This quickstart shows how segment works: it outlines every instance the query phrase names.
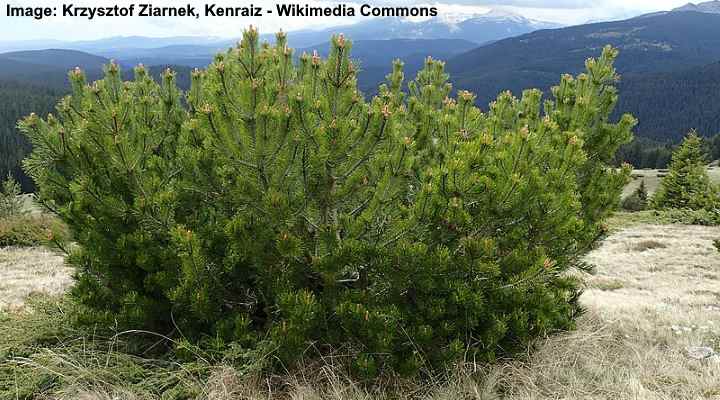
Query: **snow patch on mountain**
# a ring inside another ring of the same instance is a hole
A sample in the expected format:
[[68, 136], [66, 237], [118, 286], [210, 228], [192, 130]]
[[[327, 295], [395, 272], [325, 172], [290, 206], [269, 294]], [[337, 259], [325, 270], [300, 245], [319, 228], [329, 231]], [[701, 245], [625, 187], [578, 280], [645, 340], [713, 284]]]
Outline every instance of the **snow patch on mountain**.
[[707, 13], [720, 14], [720, 1], [716, 0], [696, 4], [694, 3], [689, 3], [683, 6], [674, 9], [671, 11], [690, 11]]
[[490, 9], [485, 13], [454, 11], [441, 11], [438, 16], [422, 21], [416, 20], [412, 22], [439, 23], [453, 27], [465, 23], [511, 23], [520, 25], [524, 25], [541, 29], [560, 26], [558, 24], [530, 19], [516, 13], [500, 9]]

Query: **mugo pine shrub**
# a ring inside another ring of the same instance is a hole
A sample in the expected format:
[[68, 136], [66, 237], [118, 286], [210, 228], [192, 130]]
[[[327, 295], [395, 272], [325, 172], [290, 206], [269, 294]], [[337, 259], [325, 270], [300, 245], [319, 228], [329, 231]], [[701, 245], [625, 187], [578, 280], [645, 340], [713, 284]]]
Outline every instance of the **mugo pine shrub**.
[[176, 224], [173, 214], [176, 204], [171, 186], [176, 173], [176, 143], [187, 112], [181, 108], [180, 92], [175, 87], [173, 74], [167, 71], [160, 86], [151, 79], [147, 70], [141, 66], [136, 68], [134, 82], [122, 82], [119, 66], [113, 63], [106, 67], [104, 79], [87, 86], [83, 73], [77, 69], [69, 73], [73, 94], [61, 100], [57, 107], [58, 116], [49, 115], [46, 121], [33, 114], [20, 123], [20, 127], [32, 140], [35, 150], [25, 162], [26, 169], [40, 186], [38, 194], [40, 200], [66, 222], [79, 246], [67, 261], [78, 269], [73, 293], [82, 302], [92, 307], [108, 321], [118, 320], [121, 325], [164, 330], [173, 312], [170, 291], [177, 285], [179, 256], [172, 244], [170, 232]]
[[607, 167], [619, 145], [629, 141], [634, 120], [626, 115], [616, 125], [607, 121], [618, 97], [613, 86], [615, 50], [607, 48], [599, 59], [587, 61], [587, 72], [575, 78], [564, 76], [551, 101], [542, 102], [540, 91], [526, 91], [520, 100], [504, 92], [485, 114], [474, 105], [474, 95], [463, 91], [452, 97], [442, 63], [430, 59], [406, 92], [401, 63], [397, 63], [377, 96], [367, 101], [356, 87], [357, 65], [350, 59], [351, 43], [341, 36], [333, 37], [328, 58], [303, 54], [296, 63], [282, 33], [274, 46], [258, 44], [258, 32], [250, 28], [237, 48], [218, 56], [206, 71], [196, 71], [184, 103], [169, 72], [158, 86], [138, 67], [134, 82], [120, 82], [117, 65], [109, 65], [105, 79], [88, 87], [80, 72], [71, 72], [74, 93], [59, 104], [59, 116], [43, 121], [32, 115], [21, 125], [36, 147], [26, 166], [39, 185], [41, 194], [75, 230], [80, 249], [70, 258], [79, 273], [74, 295], [88, 306], [127, 327], [178, 332], [204, 346], [223, 348], [229, 344], [287, 365], [304, 356], [341, 349], [353, 352], [355, 370], [369, 377], [390, 370], [406, 373], [442, 366], [460, 359], [490, 360], [524, 346], [536, 336], [571, 327], [578, 308], [579, 283], [564, 272], [583, 265], [578, 259], [602, 232], [600, 223], [616, 203], [630, 172]]

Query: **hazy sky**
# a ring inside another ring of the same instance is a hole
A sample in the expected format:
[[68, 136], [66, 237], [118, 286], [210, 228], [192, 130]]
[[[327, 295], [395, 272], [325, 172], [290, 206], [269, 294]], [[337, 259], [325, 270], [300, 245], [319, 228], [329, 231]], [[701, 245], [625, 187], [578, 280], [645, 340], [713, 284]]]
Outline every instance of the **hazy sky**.
[[[33, 39], [85, 40], [114, 36], [140, 35], [157, 37], [187, 35], [237, 37], [248, 24], [259, 26], [262, 32], [273, 32], [281, 28], [287, 31], [305, 28], [319, 28], [356, 22], [362, 18], [297, 18], [270, 16], [259, 18], [202, 18], [198, 19], [184, 18], [104, 18], [88, 22], [87, 18], [52, 17], [38, 21], [30, 18], [11, 18], [6, 15], [5, 3], [0, 11], [0, 41]], [[529, 18], [567, 24], [576, 24], [590, 21], [625, 18], [644, 13], [669, 9], [685, 4], [687, 0], [548, 0], [447, 0], [443, 3], [432, 3], [427, 0], [367, 0], [368, 4], [397, 6], [417, 4], [433, 4], [438, 6], [441, 13], [485, 12], [492, 8], [519, 13]], [[223, 6], [243, 6], [251, 4], [251, 0], [156, 0], [151, 2], [157, 6], [195, 4], [200, 11], [208, 1]], [[116, 4], [123, 5], [147, 2], [135, 0], [64, 0], [65, 5], [71, 3], [77, 6], [107, 6]], [[62, 8], [63, 1], [53, 0], [9, 0], [13, 6], [48, 6]], [[254, 0], [255, 4], [270, 8], [279, 0]], [[337, 4], [335, 0], [311, 1], [311, 5], [328, 5]], [[294, 3], [294, 0], [280, 0], [286, 3]]]

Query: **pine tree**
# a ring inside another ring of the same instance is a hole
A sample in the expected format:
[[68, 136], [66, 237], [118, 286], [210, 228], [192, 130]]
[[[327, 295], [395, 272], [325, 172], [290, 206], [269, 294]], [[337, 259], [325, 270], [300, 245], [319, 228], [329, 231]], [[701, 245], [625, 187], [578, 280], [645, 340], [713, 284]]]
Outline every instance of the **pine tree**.
[[705, 155], [702, 150], [701, 138], [692, 130], [687, 136], [679, 148], [673, 154], [668, 173], [662, 180], [658, 189], [654, 195], [652, 201], [654, 208], [672, 208], [697, 210], [714, 208], [717, 204], [717, 189], [711, 183], [707, 171]]
[[[565, 76], [555, 91], [556, 101], [542, 103], [542, 93], [528, 89], [519, 100], [508, 93], [501, 93], [486, 115], [474, 106], [475, 95], [461, 90], [455, 99], [448, 98], [441, 63], [429, 63], [416, 81], [412, 82], [408, 106], [410, 122], [418, 136], [418, 154], [434, 154], [419, 172], [419, 187], [413, 194], [413, 218], [421, 229], [412, 233], [414, 239], [401, 244], [387, 269], [400, 264], [404, 273], [390, 283], [397, 291], [391, 303], [400, 307], [402, 315], [413, 316], [414, 323], [404, 328], [420, 347], [437, 349], [422, 355], [432, 363], [452, 360], [460, 354], [486, 360], [498, 356], [494, 348], [509, 350], [525, 347], [532, 338], [553, 330], [569, 328], [580, 311], [578, 282], [563, 273], [570, 269], [586, 267], [579, 260], [603, 230], [601, 221], [616, 204], [629, 175], [629, 168], [616, 170], [609, 167], [617, 148], [630, 140], [634, 119], [624, 115], [617, 124], [608, 121], [617, 98], [614, 88], [615, 72], [612, 65], [617, 53], [608, 47], [600, 59], [587, 61], [587, 73], [574, 78]], [[478, 338], [482, 346], [468, 349], [459, 332]], [[437, 343], [441, 337], [454, 338], [445, 347]], [[438, 79], [421, 79], [430, 74]]]
[[19, 184], [9, 173], [7, 177], [2, 183], [2, 187], [0, 189], [0, 218], [7, 218], [21, 214], [23, 212], [24, 204], [23, 199], [20, 197], [21, 193], [21, 189]]
[[194, 72], [186, 103], [181, 101], [171, 72], [157, 85], [140, 66], [134, 82], [121, 82], [117, 64], [108, 66], [105, 79], [87, 86], [81, 71], [72, 71], [73, 95], [60, 102], [58, 118], [30, 116], [21, 124], [36, 148], [25, 166], [40, 186], [40, 198], [72, 227], [80, 247], [70, 260], [78, 269], [74, 295], [100, 315], [125, 327], [182, 332], [183, 337], [216, 349], [235, 343], [264, 359], [293, 363], [311, 347], [320, 352], [341, 348], [353, 351], [355, 371], [369, 377], [391, 370], [406, 373], [449, 365], [464, 356], [486, 361], [525, 347], [535, 337], [572, 326], [579, 309], [580, 283], [565, 271], [583, 266], [579, 259], [600, 234], [602, 220], [616, 204], [630, 171], [609, 167], [617, 148], [630, 140], [634, 119], [625, 115], [617, 124], [607, 121], [618, 96], [613, 88], [615, 51], [608, 48], [598, 60], [588, 60], [586, 75], [563, 77], [551, 101], [543, 101], [539, 90], [525, 91], [520, 99], [503, 92], [485, 114], [475, 106], [475, 95], [461, 90], [454, 97], [442, 62], [431, 59], [406, 88], [401, 62], [397, 62], [376, 96], [368, 100], [357, 89], [357, 67], [350, 57], [352, 43], [341, 35], [332, 38], [328, 59], [303, 53], [297, 64], [282, 32], [273, 45], [260, 44], [257, 30], [250, 28], [237, 47], [217, 56], [207, 70]]

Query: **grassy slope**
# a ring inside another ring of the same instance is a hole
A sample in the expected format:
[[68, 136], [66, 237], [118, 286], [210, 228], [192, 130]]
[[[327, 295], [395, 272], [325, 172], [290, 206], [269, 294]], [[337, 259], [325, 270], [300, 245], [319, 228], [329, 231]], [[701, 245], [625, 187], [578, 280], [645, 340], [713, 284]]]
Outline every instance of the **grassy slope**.
[[[649, 195], [652, 195], [657, 189], [660, 183], [660, 181], [666, 172], [666, 170], [648, 169], [642, 169], [640, 170], [634, 170], [632, 174], [633, 180], [625, 188], [622, 196], [625, 197], [631, 194], [639, 186], [641, 181], [644, 180]], [[717, 184], [720, 184], [720, 167], [709, 167], [708, 171], [711, 181]]]
[[639, 224], [622, 230], [610, 236], [601, 246], [586, 258], [598, 266], [597, 274], [588, 280], [588, 289], [581, 299], [590, 311], [581, 322], [579, 330], [564, 336], [549, 339], [521, 368], [511, 367], [510, 379], [513, 384], [514, 399], [584, 398], [607, 399], [712, 399], [720, 397], [720, 359], [701, 361], [688, 358], [686, 350], [690, 346], [720, 347], [720, 257], [711, 242], [720, 235], [720, 229], [696, 226]]
[[[501, 392], [508, 399], [720, 399], [720, 356], [710, 360], [693, 360], [686, 355], [688, 346], [709, 346], [720, 350], [720, 256], [711, 244], [720, 234], [720, 227], [648, 224], [649, 215], [638, 221], [620, 215], [614, 222], [620, 228], [586, 258], [597, 266], [597, 274], [588, 280], [588, 289], [581, 299], [589, 311], [579, 322], [578, 331], [545, 339], [525, 360], [505, 362], [491, 368], [472, 365], [432, 384], [415, 385], [411, 382], [394, 382], [393, 387], [401, 387], [399, 398], [448, 399], [476, 399], [499, 398]], [[122, 345], [118, 339], [85, 338], [76, 340], [61, 340], [57, 338], [83, 334], [71, 332], [62, 317], [65, 305], [56, 298], [31, 301], [31, 306], [19, 310], [15, 299], [13, 311], [0, 312], [0, 398], [15, 398], [27, 383], [48, 389], [49, 398], [132, 399], [159, 397], [161, 391], [180, 382], [181, 390], [198, 398], [221, 399], [244, 398], [267, 398], [280, 390], [296, 399], [369, 399], [390, 397], [381, 390], [367, 390], [342, 378], [330, 361], [280, 379], [283, 385], [269, 385], [265, 379], [247, 378], [231, 367], [199, 361], [180, 365], [133, 358], [113, 350]], [[3, 297], [18, 299], [33, 291], [56, 293], [59, 287], [48, 288], [45, 282], [51, 273], [63, 283], [67, 272], [55, 257], [42, 250], [5, 250], [0, 255], [3, 269], [11, 272], [18, 282], [26, 282], [28, 286], [14, 285], [5, 287]], [[23, 355], [19, 360], [7, 357], [8, 353]]]

